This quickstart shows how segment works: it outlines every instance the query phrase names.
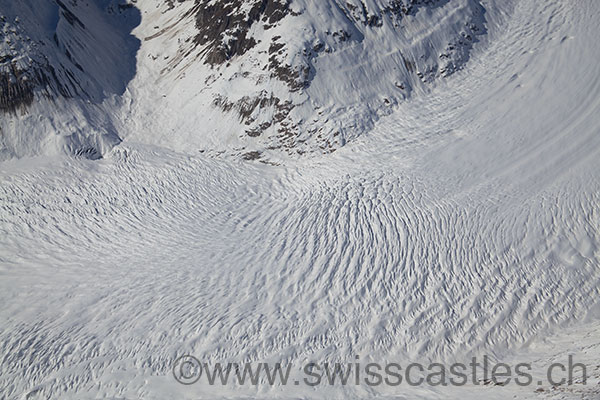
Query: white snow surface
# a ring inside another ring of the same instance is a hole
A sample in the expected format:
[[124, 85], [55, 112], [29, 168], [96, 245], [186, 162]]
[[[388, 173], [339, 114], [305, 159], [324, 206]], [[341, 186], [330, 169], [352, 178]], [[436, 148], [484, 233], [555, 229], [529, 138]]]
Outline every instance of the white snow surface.
[[[218, 386], [177, 384], [171, 374], [173, 359], [189, 353], [206, 362], [286, 362], [371, 360], [377, 362], [455, 362], [486, 354], [503, 361], [534, 362], [542, 367], [569, 353], [597, 368], [600, 359], [600, 77], [598, 29], [599, 1], [490, 1], [481, 2], [498, 23], [488, 24], [486, 38], [476, 44], [466, 67], [446, 79], [437, 80], [374, 123], [374, 127], [331, 154], [283, 160], [276, 166], [182, 151], [182, 134], [157, 140], [149, 122], [98, 161], [56, 156], [14, 159], [0, 163], [0, 396], [7, 399], [328, 398], [468, 399], [473, 398], [600, 398], [597, 369], [593, 384], [536, 392], [537, 386], [392, 387]], [[145, 95], [131, 90], [132, 99]]]

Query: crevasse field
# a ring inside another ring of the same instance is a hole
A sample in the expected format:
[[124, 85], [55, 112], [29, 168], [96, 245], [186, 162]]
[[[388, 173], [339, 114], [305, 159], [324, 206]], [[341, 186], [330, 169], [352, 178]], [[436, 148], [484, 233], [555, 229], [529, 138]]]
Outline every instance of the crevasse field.
[[[489, 25], [486, 39], [475, 45], [472, 57], [462, 70], [431, 85], [428, 92], [411, 98], [376, 123], [375, 128], [330, 154], [290, 160], [277, 166], [180, 152], [139, 140], [154, 133], [139, 131], [98, 161], [59, 156], [11, 159], [0, 165], [0, 399], [172, 399], [229, 398], [336, 399], [369, 398], [418, 399], [564, 399], [600, 399], [600, 44], [599, 38], [600, 1], [521, 1], [506, 16], [501, 30]], [[486, 385], [397, 387], [276, 385], [208, 385], [204, 379], [189, 387], [176, 382], [171, 372], [174, 360], [187, 353], [205, 362], [281, 362], [300, 366], [308, 362], [415, 362], [462, 362], [483, 354], [508, 363], [531, 362], [543, 378], [545, 367], [570, 355], [588, 365], [589, 382], [562, 387], [535, 383], [527, 387]]]

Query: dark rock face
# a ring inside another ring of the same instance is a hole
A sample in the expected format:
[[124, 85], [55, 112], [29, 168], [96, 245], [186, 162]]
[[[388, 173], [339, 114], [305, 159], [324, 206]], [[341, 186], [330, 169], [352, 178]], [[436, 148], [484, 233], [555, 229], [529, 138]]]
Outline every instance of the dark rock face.
[[414, 15], [420, 7], [427, 6], [432, 7], [436, 7], [442, 5], [452, 0], [389, 0], [389, 5], [385, 8], [385, 12], [392, 14], [398, 18], [402, 18], [402, 16], [410, 15]]
[[[189, 12], [185, 13], [182, 19], [193, 15], [198, 33], [194, 37], [193, 42], [200, 50], [203, 63], [212, 67], [218, 67], [227, 63], [237, 57], [243, 56], [249, 51], [257, 46], [258, 41], [248, 33], [254, 26], [260, 24], [263, 30], [267, 31], [279, 23], [287, 16], [299, 16], [290, 8], [291, 0], [253, 0], [249, 1], [233, 0], [166, 0], [167, 9], [171, 10], [179, 4], [188, 1], [194, 1], [194, 6]], [[295, 91], [307, 87], [309, 71], [309, 65], [294, 66], [278, 62], [276, 56], [283, 54], [284, 50], [280, 51], [285, 45], [274, 43], [270, 50], [267, 68], [273, 76], [288, 84], [291, 89]]]
[[[248, 35], [249, 29], [256, 23], [262, 22], [266, 30], [289, 14], [289, 0], [255, 0], [251, 2], [220, 0], [216, 1], [204, 0], [197, 0], [195, 8], [196, 26], [199, 32], [194, 41], [200, 46], [204, 46], [205, 62], [210, 65], [221, 64], [236, 56], [241, 56], [257, 44], [256, 40]], [[242, 6], [249, 9], [249, 11], [242, 11]]]
[[19, 70], [12, 64], [7, 71], [0, 73], [0, 111], [8, 111], [15, 112], [19, 109], [30, 106], [34, 99], [34, 94], [33, 85], [28, 78], [24, 71]]

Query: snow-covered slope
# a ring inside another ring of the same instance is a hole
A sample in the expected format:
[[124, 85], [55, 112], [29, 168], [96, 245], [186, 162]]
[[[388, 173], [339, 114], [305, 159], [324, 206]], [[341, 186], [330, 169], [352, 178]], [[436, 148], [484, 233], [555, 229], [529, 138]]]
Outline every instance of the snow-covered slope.
[[[281, 154], [330, 153], [371, 128], [380, 115], [388, 114], [415, 91], [422, 92], [426, 82], [451, 74], [467, 62], [473, 44], [485, 31], [485, 10], [477, 0], [429, 1], [356, 0], [350, 1], [329, 0], [319, 1], [295, 0], [251, 1], [197, 0], [173, 3], [170, 9], [154, 5], [151, 1], [139, 4], [146, 22], [135, 32], [145, 38], [140, 55], [141, 72], [132, 86], [133, 119], [138, 121], [131, 135], [140, 141], [160, 144], [179, 150], [211, 150], [271, 159], [280, 158]], [[149, 81], [157, 82], [156, 90], [149, 95], [144, 94]], [[146, 98], [158, 99], [159, 105], [146, 102]]]
[[142, 2], [109, 0], [45, 1], [37, 8], [37, 1], [2, 1], [3, 45], [0, 56], [4, 84], [0, 88], [3, 141], [0, 146], [4, 158], [52, 152], [62, 149], [98, 157], [123, 138], [196, 153], [202, 151], [240, 155], [247, 159], [279, 160], [291, 155], [330, 153], [372, 128], [377, 118], [390, 113], [413, 93], [425, 90], [427, 82], [450, 75], [466, 63], [474, 43], [485, 33], [486, 11], [477, 0], [354, 0], [350, 1], [264, 0], [242, 1], [206, 0], [171, 1], [147, 0]]
[[[22, 158], [0, 164], [0, 387], [7, 399], [324, 398], [402, 398], [415, 399], [598, 398], [600, 339], [598, 335], [600, 311], [600, 82], [598, 27], [600, 3], [594, 0], [566, 1], [486, 1], [481, 3], [489, 16], [485, 39], [475, 44], [463, 69], [429, 84], [429, 92], [416, 93], [373, 127], [332, 154], [287, 159], [280, 167], [198, 154], [192, 144], [186, 152], [172, 151], [186, 143], [182, 131], [155, 131], [149, 129], [181, 116], [173, 111], [178, 90], [188, 99], [183, 83], [155, 107], [167, 115], [143, 114], [149, 89], [142, 87], [141, 77], [155, 73], [157, 93], [168, 87], [150, 61], [138, 61], [138, 71], [125, 94], [119, 129], [125, 129], [124, 141], [98, 161], [60, 157]], [[541, 372], [553, 362], [564, 362], [569, 353], [589, 366], [590, 385], [488, 386], [442, 387], [290, 386], [211, 386], [204, 379], [191, 387], [176, 383], [171, 373], [175, 358], [188, 353], [205, 362], [290, 362], [297, 366], [309, 361], [373, 362], [469, 362], [471, 356], [487, 355], [512, 364], [535, 361]], [[155, 14], [138, 3], [146, 18], [168, 18], [169, 13], [158, 7]], [[145, 115], [128, 125], [124, 115]]]
[[127, 3], [114, 0], [0, 0], [0, 159], [41, 154], [70, 153], [95, 158], [121, 141], [113, 123], [119, 100], [136, 71], [136, 53], [140, 41], [129, 33], [140, 21], [139, 11]]

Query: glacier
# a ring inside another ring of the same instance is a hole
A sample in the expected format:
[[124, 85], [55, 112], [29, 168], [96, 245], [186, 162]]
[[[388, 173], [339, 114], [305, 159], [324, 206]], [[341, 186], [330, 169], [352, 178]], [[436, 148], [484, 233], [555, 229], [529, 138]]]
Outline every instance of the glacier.
[[[35, 101], [25, 114], [3, 114], [2, 137], [6, 141], [5, 124], [26, 124], [37, 137], [34, 148], [0, 162], [0, 297], [1, 397], [10, 399], [319, 398], [469, 399], [474, 398], [598, 398], [600, 394], [600, 174], [600, 79], [597, 1], [486, 1], [479, 2], [486, 11], [485, 32], [469, 51], [468, 61], [450, 75], [426, 83], [411, 80], [414, 93], [380, 112], [368, 107], [369, 99], [387, 90], [357, 78], [357, 90], [332, 93], [332, 104], [345, 106], [326, 115], [331, 123], [364, 123], [365, 130], [348, 128], [347, 141], [330, 153], [309, 140], [306, 156], [258, 147], [263, 138], [239, 138], [233, 118], [216, 117], [213, 126], [194, 118], [194, 110], [207, 110], [192, 78], [175, 81], [157, 72], [147, 56], [162, 47], [140, 40], [135, 77], [107, 98], [99, 97], [95, 117], [65, 124], [65, 110], [87, 110], [85, 98]], [[571, 353], [590, 366], [589, 385], [553, 386], [377, 387], [242, 386], [180, 385], [172, 378], [172, 361], [188, 353], [206, 362], [342, 362], [355, 360], [453, 363], [484, 355], [508, 362], [531, 362], [539, 369]], [[39, 135], [51, 133], [47, 125], [38, 128], [33, 118], [54, 113], [57, 127], [70, 126], [87, 135], [93, 123], [107, 140], [96, 157], [74, 157], [40, 148]], [[303, 95], [327, 102], [327, 91], [341, 82], [335, 73], [338, 59], [317, 61], [326, 66]], [[150, 22], [131, 29], [154, 31], [154, 18], [170, 18], [194, 5], [190, 1], [165, 12], [150, 2], [137, 5]], [[228, 92], [226, 79], [209, 90], [242, 96], [248, 88]], [[469, 14], [472, 1], [439, 2]], [[265, 151], [266, 157], [251, 161], [239, 156], [249, 151]], [[425, 41], [449, 33], [440, 27], [423, 35]], [[13, 141], [28, 133], [21, 128], [9, 132]], [[382, 63], [357, 74], [373, 75]], [[270, 81], [269, 90], [285, 91]], [[355, 112], [349, 104], [367, 104]], [[444, 14], [439, 7], [431, 12], [441, 18]], [[153, 76], [159, 84], [146, 86]]]

